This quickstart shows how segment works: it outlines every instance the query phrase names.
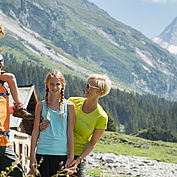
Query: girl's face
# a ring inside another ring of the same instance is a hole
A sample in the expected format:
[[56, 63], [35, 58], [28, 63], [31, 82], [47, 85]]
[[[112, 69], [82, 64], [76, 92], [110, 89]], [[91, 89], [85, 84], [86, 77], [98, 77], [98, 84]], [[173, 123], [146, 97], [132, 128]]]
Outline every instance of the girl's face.
[[62, 85], [59, 80], [58, 78], [53, 78], [49, 79], [49, 80], [47, 84], [47, 88], [48, 87], [50, 93], [55, 95], [56, 94], [60, 94], [62, 86]]

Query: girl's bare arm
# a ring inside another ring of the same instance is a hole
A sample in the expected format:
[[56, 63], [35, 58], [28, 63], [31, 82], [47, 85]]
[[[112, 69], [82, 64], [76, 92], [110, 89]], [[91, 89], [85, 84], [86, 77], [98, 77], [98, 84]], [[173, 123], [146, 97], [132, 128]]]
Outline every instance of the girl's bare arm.
[[73, 103], [72, 102], [68, 102], [68, 121], [67, 130], [67, 134], [69, 149], [69, 157], [67, 161], [65, 166], [66, 168], [70, 166], [69, 165], [71, 162], [72, 161], [74, 160], [74, 135], [73, 130], [74, 132], [75, 118], [75, 107]]
[[31, 142], [30, 158], [30, 167], [31, 169], [33, 165], [36, 165], [35, 152], [36, 147], [39, 135], [39, 126], [42, 110], [42, 106], [43, 108], [42, 102], [40, 102], [36, 105], [35, 112], [35, 117], [33, 129], [32, 133]]

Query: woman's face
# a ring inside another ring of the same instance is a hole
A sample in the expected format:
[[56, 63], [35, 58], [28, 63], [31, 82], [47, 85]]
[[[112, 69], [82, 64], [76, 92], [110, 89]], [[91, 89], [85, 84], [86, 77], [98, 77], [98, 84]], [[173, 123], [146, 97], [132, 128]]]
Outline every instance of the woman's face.
[[48, 87], [50, 93], [53, 94], [59, 94], [61, 91], [62, 85], [58, 78], [53, 78], [49, 79], [49, 80], [47, 84], [47, 88]]
[[84, 89], [85, 91], [85, 96], [86, 98], [91, 97], [95, 97], [99, 96], [100, 90], [100, 89], [96, 84], [96, 80], [94, 79], [88, 79], [88, 80], [86, 84]]

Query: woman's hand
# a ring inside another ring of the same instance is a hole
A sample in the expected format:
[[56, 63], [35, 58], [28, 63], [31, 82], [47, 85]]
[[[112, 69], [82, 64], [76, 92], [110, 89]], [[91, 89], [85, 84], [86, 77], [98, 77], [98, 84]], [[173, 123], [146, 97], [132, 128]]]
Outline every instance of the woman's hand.
[[76, 166], [80, 163], [81, 163], [80, 159], [78, 157], [77, 159], [72, 161], [70, 165], [72, 168], [72, 166]]
[[70, 165], [74, 158], [71, 158], [70, 155], [67, 159], [66, 163], [65, 164], [65, 168], [68, 168], [72, 166], [73, 165]]
[[46, 129], [50, 123], [50, 121], [46, 120], [48, 121], [41, 122], [39, 125], [40, 131], [42, 131]]

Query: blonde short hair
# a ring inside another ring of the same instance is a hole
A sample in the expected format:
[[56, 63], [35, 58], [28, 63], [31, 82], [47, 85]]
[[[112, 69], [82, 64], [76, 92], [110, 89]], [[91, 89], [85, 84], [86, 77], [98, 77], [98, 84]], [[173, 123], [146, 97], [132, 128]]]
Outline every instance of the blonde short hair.
[[97, 74], [91, 74], [88, 78], [87, 80], [94, 79], [96, 82], [96, 86], [100, 88], [101, 90], [102, 88], [102, 93], [100, 97], [106, 96], [110, 91], [111, 87], [111, 82], [107, 75]]

